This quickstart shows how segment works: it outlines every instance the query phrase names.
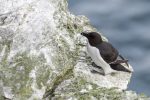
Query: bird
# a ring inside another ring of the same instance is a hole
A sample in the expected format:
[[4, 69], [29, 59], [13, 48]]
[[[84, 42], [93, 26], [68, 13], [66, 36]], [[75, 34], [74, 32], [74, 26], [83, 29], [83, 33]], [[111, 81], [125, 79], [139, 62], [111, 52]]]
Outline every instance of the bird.
[[107, 42], [102, 40], [102, 38], [100, 34], [96, 32], [82, 32], [81, 35], [87, 38], [88, 42], [87, 40], [87, 51], [88, 55], [92, 58], [93, 61], [97, 66], [102, 68], [104, 72], [104, 75], [107, 75], [112, 73], [116, 73], [117, 71], [132, 72], [131, 70], [126, 68], [122, 65], [120, 64], [125, 63], [129, 68], [128, 61], [128, 60], [123, 58], [119, 53], [117, 49], [113, 47], [111, 43]]

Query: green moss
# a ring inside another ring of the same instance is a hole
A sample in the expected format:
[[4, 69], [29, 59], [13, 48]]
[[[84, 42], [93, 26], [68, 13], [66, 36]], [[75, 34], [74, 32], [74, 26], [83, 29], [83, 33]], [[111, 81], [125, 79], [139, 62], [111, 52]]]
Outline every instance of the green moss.
[[[8, 86], [12, 87], [13, 94], [14, 93], [27, 97], [30, 97], [28, 96], [32, 95], [32, 90], [30, 85], [31, 85], [33, 81], [29, 76], [30, 72], [36, 67], [37, 71], [36, 72], [36, 78], [38, 87], [41, 88], [41, 83], [46, 83], [49, 77], [50, 73], [50, 69], [47, 70], [45, 69], [50, 67], [43, 65], [46, 63], [44, 57], [40, 56], [41, 57], [35, 56], [29, 56], [27, 52], [23, 52], [15, 55], [12, 60], [13, 64], [11, 64], [7, 61], [5, 63], [1, 63], [1, 68], [0, 72], [2, 73], [1, 78], [3, 82], [6, 86]], [[47, 72], [44, 71], [46, 70]], [[5, 58], [7, 59], [7, 57]]]
[[20, 97], [24, 97], [29, 98], [31, 96], [32, 92], [32, 90], [30, 86], [26, 87], [22, 86], [24, 87], [22, 89], [21, 87], [17, 94], [21, 95], [20, 96]]
[[[79, 83], [76, 83], [76, 80], [73, 84], [72, 82], [73, 85], [71, 85], [67, 88], [71, 87], [70, 88], [72, 87], [74, 90], [75, 91], [70, 91], [66, 92], [64, 96], [59, 95], [61, 94], [57, 95], [57, 98], [64, 100], [66, 100], [66, 98], [71, 97], [76, 98], [78, 100], [91, 100], [92, 98], [96, 98], [98, 100], [126, 100], [127, 98], [131, 100], [149, 100], [148, 97], [147, 97], [140, 95], [137, 97], [136, 96], [134, 97], [131, 96], [135, 93], [130, 92], [132, 93], [130, 93], [131, 97], [128, 95], [126, 95], [126, 92], [120, 91], [116, 91], [116, 88], [106, 89], [108, 88], [98, 88], [98, 85], [97, 88], [94, 88], [90, 90], [87, 89], [83, 86], [87, 86], [85, 85], [90, 83], [84, 82], [86, 81], [82, 82], [84, 80], [77, 79]], [[85, 89], [88, 91], [86, 92], [79, 92], [83, 89]], [[92, 84], [91, 84], [92, 86], [94, 85]]]
[[[54, 94], [57, 96], [53, 98], [59, 98], [59, 100], [63, 99], [61, 100], [66, 100], [66, 98], [72, 97], [77, 99], [78, 100], [91, 100], [92, 96], [93, 97], [99, 100], [104, 100], [102, 99], [106, 100], [104, 99], [109, 100], [122, 100], [125, 96], [123, 95], [127, 94], [125, 92], [117, 91], [116, 92], [116, 88], [106, 89], [108, 88], [101, 88], [94, 84], [86, 82], [87, 81], [82, 78], [78, 77], [79, 78], [75, 78], [73, 82], [69, 85], [66, 87], [64, 88], [68, 90], [66, 90], [62, 91], [64, 95], [61, 95], [61, 93], [59, 94], [60, 93]], [[87, 88], [90, 84], [92, 87], [90, 90]], [[82, 92], [81, 93], [82, 89], [86, 90], [86, 92]]]
[[42, 82], [43, 85], [47, 85], [47, 81], [49, 80], [51, 73], [52, 75], [51, 69], [49, 69], [49, 66], [40, 66], [42, 67], [38, 69], [40, 70], [36, 71], [38, 72], [37, 75], [36, 80], [38, 87], [42, 87], [41, 84]]
[[[54, 65], [60, 67], [55, 69], [59, 69], [60, 74], [53, 77], [54, 80], [50, 83], [53, 83], [49, 85], [47, 89], [47, 91], [44, 97], [46, 97], [50, 95], [50, 99], [53, 95], [55, 94], [53, 94], [58, 85], [66, 79], [70, 78], [73, 74], [72, 69], [73, 71], [73, 66], [75, 66], [76, 62], [78, 56], [76, 56], [80, 54], [79, 53], [80, 46], [76, 45], [75, 50], [71, 51], [70, 52], [70, 47], [69, 43], [65, 40], [64, 39], [64, 38], [60, 36], [59, 40], [55, 40], [54, 38], [55, 43], [58, 48], [55, 50], [57, 53], [57, 54], [53, 60], [52, 58]], [[62, 24], [64, 25], [64, 26], [70, 33], [69, 37], [73, 37], [74, 35], [75, 29], [77, 29], [77, 26], [72, 23], [71, 21], [72, 19], [68, 19], [68, 23], [67, 25]], [[61, 44], [61, 46], [57, 45], [60, 44]], [[70, 23], [69, 21], [70, 20]]]
[[5, 42], [4, 40], [1, 44], [0, 42], [0, 48], [1, 46], [0, 51], [1, 51], [5, 48], [4, 54], [2, 58], [1, 59], [1, 64], [0, 62], [1, 65], [5, 65], [6, 67], [7, 62], [7, 58], [10, 51], [12, 41], [5, 40]]
[[56, 77], [54, 78], [52, 83], [51, 86], [50, 85], [47, 89], [47, 91], [43, 97], [44, 98], [48, 97], [51, 98], [55, 95], [54, 92], [56, 88], [57, 88], [60, 83], [69, 78], [72, 77], [73, 73], [72, 75], [73, 71], [72, 73], [73, 69], [72, 67], [68, 68], [66, 70], [66, 68], [61, 72], [63, 73], [61, 73]]

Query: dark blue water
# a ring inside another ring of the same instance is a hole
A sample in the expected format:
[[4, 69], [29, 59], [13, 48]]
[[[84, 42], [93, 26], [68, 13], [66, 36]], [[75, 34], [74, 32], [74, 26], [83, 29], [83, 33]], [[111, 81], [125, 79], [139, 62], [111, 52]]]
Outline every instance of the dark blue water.
[[137, 92], [138, 93], [144, 93], [150, 96], [150, 0], [69, 0], [69, 10], [76, 15], [83, 15], [87, 16], [90, 20], [93, 26], [95, 27], [105, 35], [109, 40], [120, 52], [124, 57], [129, 59], [131, 64], [135, 70], [130, 83], [128, 87], [129, 90], [133, 90]]

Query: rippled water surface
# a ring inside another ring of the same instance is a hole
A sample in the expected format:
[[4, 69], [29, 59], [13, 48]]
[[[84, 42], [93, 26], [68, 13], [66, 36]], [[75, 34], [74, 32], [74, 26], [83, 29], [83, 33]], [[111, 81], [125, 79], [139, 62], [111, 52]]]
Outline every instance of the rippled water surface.
[[131, 81], [129, 85], [129, 90], [133, 90], [138, 92], [136, 93], [145, 93], [145, 94], [150, 96], [150, 0], [69, 0], [69, 10], [76, 15], [86, 15], [90, 20], [93, 25], [94, 26], [106, 36], [109, 40], [120, 52], [124, 57], [129, 59], [131, 64], [135, 70]]

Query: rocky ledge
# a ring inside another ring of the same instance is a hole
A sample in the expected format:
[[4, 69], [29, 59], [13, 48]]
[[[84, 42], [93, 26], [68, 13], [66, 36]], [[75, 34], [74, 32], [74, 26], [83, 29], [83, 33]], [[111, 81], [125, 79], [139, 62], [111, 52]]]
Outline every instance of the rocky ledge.
[[[86, 41], [84, 39], [80, 34], [83, 31], [87, 30], [94, 31], [98, 31], [93, 27], [91, 26], [88, 19], [84, 16], [75, 16], [71, 14], [68, 10], [67, 5], [67, 0], [6, 0], [2, 0], [0, 3], [0, 100], [7, 100], [5, 99], [14, 100], [47, 100], [51, 99], [56, 100], [100, 100], [139, 100], [146, 100], [150, 99], [144, 95], [138, 95], [132, 91], [125, 91], [130, 80], [132, 73], [119, 72], [113, 75], [104, 76], [100, 74], [91, 72], [91, 59], [87, 56], [85, 46]], [[104, 41], [108, 40], [103, 36]]]

